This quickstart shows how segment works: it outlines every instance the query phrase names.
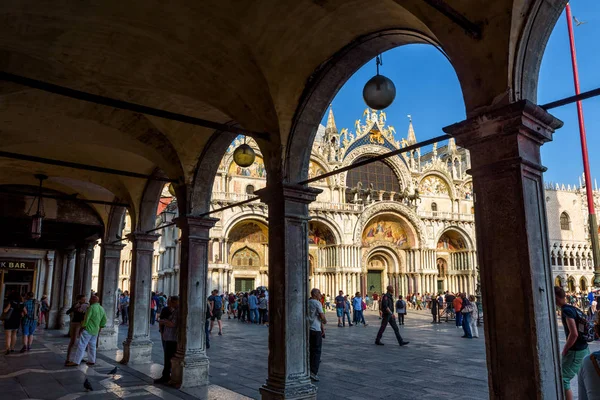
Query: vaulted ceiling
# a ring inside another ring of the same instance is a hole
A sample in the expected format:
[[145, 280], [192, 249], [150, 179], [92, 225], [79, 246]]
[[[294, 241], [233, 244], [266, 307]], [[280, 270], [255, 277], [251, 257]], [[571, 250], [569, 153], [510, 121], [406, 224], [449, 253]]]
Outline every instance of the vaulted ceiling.
[[[465, 30], [422, 0], [315, 0], [207, 1], [175, 0], [167, 3], [155, 0], [42, 2], [31, 0], [4, 0], [0, 6], [0, 70], [75, 89], [222, 123], [235, 123], [244, 128], [270, 134], [268, 142], [278, 149], [285, 148], [303, 92], [313, 73], [340, 50], [361, 36], [395, 27], [416, 32], [440, 46], [454, 66], [462, 88], [468, 113], [501, 101], [515, 101], [514, 73], [524, 35], [530, 34], [532, 18], [542, 13], [550, 20], [565, 6], [562, 0], [445, 1], [467, 19], [481, 27], [481, 38], [472, 38]], [[6, 82], [0, 81], [0, 150], [148, 174], [160, 169], [167, 177], [191, 184], [199, 159], [214, 130], [81, 101]], [[0, 184], [35, 184], [33, 173], [46, 173], [50, 178], [44, 186], [65, 193], [78, 192], [81, 197], [128, 202], [133, 220], [138, 216], [146, 180], [22, 161], [0, 158]], [[103, 207], [95, 207], [105, 224], [109, 214]], [[544, 37], [541, 33], [540, 48], [527, 51], [543, 51]]]

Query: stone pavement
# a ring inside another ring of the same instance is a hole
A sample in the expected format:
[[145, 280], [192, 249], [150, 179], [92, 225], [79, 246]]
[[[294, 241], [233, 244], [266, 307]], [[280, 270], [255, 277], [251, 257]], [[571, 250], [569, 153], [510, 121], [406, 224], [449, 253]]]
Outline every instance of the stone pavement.
[[[405, 339], [411, 342], [408, 346], [400, 348], [396, 343], [392, 330], [388, 326], [383, 339], [385, 346], [375, 346], [373, 342], [379, 326], [377, 313], [368, 311], [366, 318], [369, 326], [338, 328], [334, 312], [326, 312], [329, 322], [324, 342], [318, 395], [319, 399], [461, 399], [488, 399], [487, 376], [483, 330], [480, 339], [467, 340], [460, 338], [462, 330], [456, 329], [453, 322], [431, 325], [429, 313], [411, 310], [401, 331]], [[157, 325], [151, 329], [153, 342], [153, 364], [124, 366], [118, 365], [118, 373], [114, 376], [106, 375], [116, 364], [121, 352], [101, 352], [96, 366], [67, 369], [63, 366], [67, 340], [58, 331], [48, 331], [34, 342], [34, 349], [29, 353], [0, 356], [0, 399], [9, 400], [27, 398], [73, 400], [81, 397], [106, 399], [134, 397], [138, 399], [237, 399], [260, 398], [258, 390], [265, 381], [267, 374], [267, 327], [243, 324], [233, 320], [224, 319], [224, 336], [216, 336], [216, 327], [211, 338], [211, 347], [208, 351], [211, 365], [209, 387], [181, 391], [165, 386], [152, 384], [152, 379], [159, 376], [162, 369], [162, 352]], [[87, 377], [96, 390], [85, 393], [82, 384]], [[126, 326], [120, 329], [121, 339], [126, 336]], [[592, 350], [600, 350], [600, 342], [591, 345]], [[560, 328], [561, 345], [565, 337]]]

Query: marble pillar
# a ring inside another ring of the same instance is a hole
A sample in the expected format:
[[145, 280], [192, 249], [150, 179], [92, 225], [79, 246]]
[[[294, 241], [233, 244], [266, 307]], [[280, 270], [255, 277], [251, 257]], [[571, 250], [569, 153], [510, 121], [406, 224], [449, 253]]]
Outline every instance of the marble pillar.
[[172, 379], [177, 387], [188, 387], [199, 386], [208, 384], [209, 361], [206, 354], [204, 320], [197, 317], [206, 313], [207, 292], [208, 256], [209, 231], [219, 219], [212, 218], [202, 218], [188, 216], [176, 218], [176, 223], [181, 232], [181, 257], [179, 273], [180, 279], [180, 297], [178, 323], [178, 349], [176, 355], [172, 360]]
[[127, 338], [123, 343], [123, 357], [120, 363], [125, 364], [130, 363], [147, 363], [151, 362], [152, 343], [149, 334], [149, 308], [152, 278], [152, 269], [154, 246], [154, 242], [158, 239], [158, 235], [139, 232], [132, 232], [126, 237], [132, 242], [132, 258], [130, 282], [130, 294], [129, 321]]
[[269, 188], [256, 192], [269, 206], [269, 275], [271, 279], [270, 294], [269, 352], [268, 363], [268, 379], [260, 390], [263, 400], [278, 399], [316, 399], [317, 388], [312, 385], [309, 377], [307, 304], [308, 298], [308, 204], [314, 201], [321, 190], [306, 186], [279, 184], [270, 184]]
[[77, 265], [77, 251], [73, 249], [74, 250], [67, 250], [65, 263], [66, 269], [64, 276], [65, 276], [65, 282], [63, 282], [64, 293], [63, 296], [62, 308], [59, 314], [59, 328], [67, 326], [70, 321], [69, 317], [65, 314], [74, 302], [74, 284], [75, 272]]
[[43, 294], [47, 295], [49, 303], [51, 303], [53, 294], [52, 289], [54, 270], [54, 266], [55, 252], [48, 251], [46, 257], [46, 270], [44, 286], [43, 290]]
[[122, 244], [116, 244], [104, 243], [101, 245], [100, 262], [99, 268], [102, 272], [100, 275], [102, 279], [99, 292], [100, 302], [106, 313], [107, 319], [106, 326], [102, 329], [102, 333], [98, 339], [98, 350], [113, 350], [118, 348], [118, 322], [115, 324], [117, 302], [117, 293], [121, 251], [126, 246]]
[[554, 130], [563, 124], [544, 110], [528, 101], [523, 101], [500, 106], [481, 115], [445, 128], [444, 131], [455, 137], [457, 144], [470, 150], [475, 199], [476, 238], [479, 246], [478, 255], [481, 272], [490, 399], [522, 398], [535, 399], [563, 398], [560, 368], [560, 359], [549, 253], [548, 233], [542, 173], [546, 170], [541, 164], [540, 146], [551, 139]]
[[[75, 265], [73, 283], [73, 288], [72, 293], [71, 304], [75, 303], [76, 296], [80, 294], [84, 294], [83, 287], [83, 277], [85, 266], [85, 245], [77, 247], [76, 254]], [[89, 297], [89, 293], [87, 296]]]
[[58, 313], [59, 314], [62, 305], [63, 291], [61, 284], [63, 277], [64, 253], [63, 251], [55, 251], [52, 284], [50, 291], [50, 309], [48, 318], [49, 322], [49, 329], [60, 329]]
[[91, 295], [93, 268], [94, 248], [96, 244], [96, 240], [92, 241], [87, 241], [84, 247], [85, 257], [83, 272], [82, 277], [82, 293], [89, 299]]

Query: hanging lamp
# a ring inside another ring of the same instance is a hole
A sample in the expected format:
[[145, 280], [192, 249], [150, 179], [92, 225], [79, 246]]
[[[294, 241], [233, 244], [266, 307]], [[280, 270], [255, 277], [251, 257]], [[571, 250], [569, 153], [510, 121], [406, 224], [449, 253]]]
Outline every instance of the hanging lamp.
[[379, 66], [382, 65], [382, 56], [381, 54], [376, 57], [376, 75], [369, 80], [365, 85], [363, 89], [363, 98], [367, 106], [375, 110], [381, 110], [387, 108], [394, 101], [396, 94], [396, 89], [392, 80], [383, 75], [379, 75]]
[[41, 238], [42, 230], [42, 223], [45, 216], [44, 212], [42, 196], [42, 187], [43, 181], [49, 178], [45, 175], [41, 174], [35, 174], [35, 178], [39, 180], [38, 194], [33, 200], [29, 210], [27, 215], [29, 215], [34, 204], [37, 199], [37, 209], [36, 213], [32, 217], [30, 235], [32, 239], [37, 240]]
[[246, 138], [244, 135], [244, 143], [236, 148], [233, 154], [233, 158], [235, 163], [239, 166], [245, 168], [250, 166], [254, 163], [256, 155], [254, 150], [246, 143]]

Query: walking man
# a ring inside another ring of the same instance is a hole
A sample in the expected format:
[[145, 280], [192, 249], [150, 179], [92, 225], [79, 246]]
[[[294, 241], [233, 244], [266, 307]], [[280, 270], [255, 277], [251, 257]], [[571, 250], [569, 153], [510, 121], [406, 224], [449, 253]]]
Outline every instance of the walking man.
[[251, 323], [258, 323], [258, 299], [255, 291], [251, 291], [249, 296], [248, 298], [249, 318]]
[[163, 351], [164, 357], [163, 370], [161, 378], [154, 380], [154, 383], [168, 383], [171, 379], [171, 359], [174, 357], [177, 350], [177, 321], [179, 300], [178, 296], [171, 296], [168, 301], [168, 311], [163, 309], [159, 323], [161, 331], [161, 337], [163, 344]]
[[556, 306], [561, 309], [561, 316], [563, 327], [565, 332], [566, 342], [563, 348], [561, 364], [563, 388], [565, 392], [565, 398], [568, 400], [573, 400], [573, 394], [571, 390], [570, 382], [578, 373], [581, 367], [583, 359], [589, 354], [588, 344], [584, 338], [579, 335], [576, 320], [580, 318], [579, 311], [574, 307], [567, 304], [565, 292], [561, 287], [555, 285], [554, 289]]
[[33, 335], [35, 331], [37, 326], [40, 307], [40, 303], [35, 299], [33, 292], [27, 292], [27, 299], [24, 303], [23, 308], [22, 329], [23, 335], [23, 347], [20, 352], [23, 353], [30, 350], [33, 340]]
[[342, 290], [340, 290], [338, 295], [335, 299], [336, 313], [338, 320], [338, 327], [343, 327], [344, 325], [342, 324], [343, 320], [345, 307], [346, 305]]
[[216, 289], [212, 291], [212, 295], [208, 298], [211, 314], [211, 320], [209, 333], [213, 329], [215, 318], [217, 321], [219, 331], [218, 334], [220, 337], [222, 334], [222, 323], [221, 319], [222, 315], [222, 298], [218, 294], [218, 290]]
[[398, 342], [400, 346], [403, 346], [409, 344], [409, 342], [403, 340], [400, 334], [398, 326], [396, 322], [396, 318], [394, 312], [394, 306], [395, 304], [393, 294], [393, 286], [389, 285], [391, 286], [387, 286], [387, 292], [382, 296], [381, 303], [381, 307], [382, 319], [381, 326], [377, 335], [375, 342], [376, 345], [385, 345], [381, 341], [382, 336], [386, 328], [388, 323], [392, 326]]
[[105, 326], [107, 320], [105, 311], [99, 303], [99, 298], [95, 295], [90, 298], [90, 305], [87, 310], [80, 329], [80, 337], [75, 355], [74, 354], [73, 360], [65, 364], [68, 367], [78, 366], [81, 362], [87, 346], [88, 358], [87, 365], [90, 366], [94, 365], [96, 360], [96, 353], [97, 341], [100, 330]]
[[308, 303], [308, 314], [310, 327], [309, 336], [309, 349], [310, 371], [310, 378], [314, 381], [319, 381], [318, 375], [322, 346], [322, 341], [324, 333], [323, 325], [327, 323], [320, 300], [321, 296], [320, 290], [315, 288], [311, 290], [311, 297]]

